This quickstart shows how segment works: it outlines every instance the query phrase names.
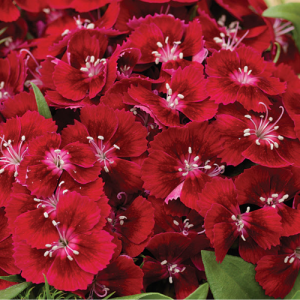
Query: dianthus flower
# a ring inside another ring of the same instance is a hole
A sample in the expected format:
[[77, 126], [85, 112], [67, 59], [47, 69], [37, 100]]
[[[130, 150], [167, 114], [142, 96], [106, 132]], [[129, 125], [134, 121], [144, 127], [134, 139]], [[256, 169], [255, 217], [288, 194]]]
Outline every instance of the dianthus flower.
[[16, 177], [18, 181], [20, 165], [22, 161], [28, 154], [28, 143], [33, 139], [47, 132], [55, 132], [57, 127], [53, 121], [49, 119], [46, 119], [37, 112], [28, 111], [23, 116], [10, 119], [5, 123], [0, 124], [0, 197], [1, 201], [0, 202], [1, 206], [5, 206], [11, 190], [12, 185]]
[[145, 160], [142, 166], [142, 178], [144, 181], [144, 188], [150, 191], [150, 195], [164, 199], [167, 203], [170, 200], [179, 198], [185, 205], [191, 208], [196, 208], [199, 193], [203, 188], [206, 182], [211, 181], [213, 177], [218, 175], [224, 171], [224, 166], [219, 166], [215, 161], [222, 148], [218, 132], [207, 122], [192, 122], [182, 128], [170, 128], [163, 132], [157, 135], [151, 143], [150, 154]]
[[260, 112], [264, 109], [258, 104], [262, 101], [269, 108], [271, 103], [267, 96], [270, 95], [278, 95], [283, 93], [286, 87], [285, 83], [280, 82], [278, 78], [273, 77], [269, 69], [268, 63], [264, 61], [260, 54], [250, 47], [241, 47], [233, 51], [227, 50], [222, 50], [213, 54], [207, 61], [206, 73], [208, 74], [207, 92], [211, 99], [219, 103], [228, 104], [237, 101], [241, 103], [247, 110], [251, 110]]
[[[56, 235], [51, 237], [42, 249], [33, 248], [29, 245], [15, 236], [15, 255], [16, 264], [22, 271], [22, 276], [27, 280], [36, 283], [44, 282], [43, 274], [45, 274], [50, 285], [52, 285], [57, 289], [73, 291], [80, 289], [86, 289], [89, 283], [91, 284], [95, 274], [107, 266], [112, 256], [115, 245], [111, 241], [113, 237], [105, 231], [99, 229], [97, 225], [100, 219], [101, 212], [96, 203], [87, 197], [82, 196], [76, 192], [68, 192], [60, 196], [56, 209], [57, 218], [51, 222], [56, 230]], [[30, 230], [27, 234], [31, 234]]]

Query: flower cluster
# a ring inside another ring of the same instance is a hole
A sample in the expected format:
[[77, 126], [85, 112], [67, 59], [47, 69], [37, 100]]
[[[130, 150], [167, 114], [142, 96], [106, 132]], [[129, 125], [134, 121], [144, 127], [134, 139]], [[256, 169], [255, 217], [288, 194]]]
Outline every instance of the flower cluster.
[[[75, 293], [86, 298], [118, 297], [154, 291], [179, 299], [185, 298], [207, 279], [201, 255], [202, 250], [214, 251], [218, 262], [222, 262], [229, 251], [255, 266], [255, 278], [269, 296], [284, 297], [291, 291], [300, 268], [300, 80], [296, 74], [300, 72], [300, 54], [290, 33], [295, 28], [288, 21], [263, 17], [262, 13], [267, 8], [263, 0], [246, 0], [231, 6], [230, 1], [153, 0], [42, 0], [3, 0], [0, 9], [0, 127], [0, 275], [19, 274], [26, 280], [38, 284], [44, 282], [44, 275], [54, 288]], [[36, 89], [32, 90], [31, 83], [39, 88], [44, 97], [45, 104], [36, 103]], [[40, 105], [50, 106], [52, 118], [48, 118]], [[0, 290], [14, 284], [0, 280]]]

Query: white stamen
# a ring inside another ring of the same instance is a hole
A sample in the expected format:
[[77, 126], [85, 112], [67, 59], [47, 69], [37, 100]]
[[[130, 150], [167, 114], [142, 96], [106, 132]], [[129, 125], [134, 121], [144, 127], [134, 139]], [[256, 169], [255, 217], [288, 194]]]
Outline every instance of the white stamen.
[[49, 216], [47, 212], [44, 212], [44, 217], [46, 218], [50, 217]]
[[161, 263], [161, 265], [163, 265], [167, 264], [167, 260], [163, 260]]
[[104, 166], [104, 169], [107, 174], [109, 171], [108, 167], [106, 166]]
[[175, 220], [173, 220], [173, 223], [177, 226], [179, 226], [179, 222]]
[[161, 42], [158, 42], [156, 43], [158, 47], [163, 48], [163, 46]]
[[232, 215], [231, 218], [233, 221], [236, 221], [237, 219], [235, 215]]
[[192, 151], [192, 148], [190, 147], [188, 147], [188, 151], [191, 155]]
[[264, 197], [260, 197], [259, 199], [264, 202], [266, 199]]
[[177, 97], [181, 99], [184, 99], [184, 95], [180, 94], [178, 94]]

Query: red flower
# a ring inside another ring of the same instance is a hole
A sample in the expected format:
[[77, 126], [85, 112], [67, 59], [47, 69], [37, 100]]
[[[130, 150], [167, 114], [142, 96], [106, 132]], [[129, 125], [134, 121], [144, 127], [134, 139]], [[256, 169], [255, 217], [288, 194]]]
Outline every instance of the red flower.
[[[140, 104], [147, 107], [157, 119], [161, 123], [167, 126], [176, 126], [180, 125], [179, 111], [186, 115], [189, 119], [201, 122], [212, 118], [217, 112], [218, 105], [208, 99], [205, 90], [206, 81], [204, 78], [202, 64], [197, 67], [189, 66], [183, 69], [180, 68], [176, 70], [171, 78], [170, 84], [166, 83], [167, 95], [163, 98], [140, 86], [137, 87], [133, 86], [129, 89], [128, 93], [134, 100], [138, 102], [137, 107]], [[125, 103], [132, 104], [128, 102], [125, 99]]]
[[58, 183], [60, 177], [64, 170], [68, 172], [72, 177], [76, 181], [83, 184], [91, 182], [96, 180], [100, 172], [100, 166], [97, 162], [95, 154], [91, 151], [90, 147], [77, 141], [66, 145], [65, 147], [61, 147], [61, 136], [54, 133], [49, 133], [37, 138], [31, 142], [28, 148], [28, 154], [25, 159], [21, 162], [20, 169], [20, 182], [26, 185], [31, 192], [38, 197], [47, 197], [51, 196]]
[[221, 137], [224, 142], [224, 151], [219, 155], [229, 164], [236, 165], [240, 163], [246, 158], [261, 165], [271, 167], [283, 167], [291, 165], [300, 166], [300, 143], [295, 134], [294, 129], [294, 124], [282, 106], [274, 105], [270, 114], [265, 104], [261, 102], [261, 106], [266, 108], [266, 113], [262, 114], [246, 111], [239, 103], [234, 104], [220, 107], [217, 117], [217, 121], [213, 124], [221, 132]]
[[300, 234], [293, 236], [282, 238], [281, 243], [281, 247], [280, 251], [278, 255], [269, 255], [262, 257], [262, 259], [258, 261], [256, 269], [256, 274], [255, 278], [265, 291], [266, 295], [271, 296], [275, 298], [284, 298], [291, 290], [294, 284], [299, 272], [300, 268]]
[[140, 49], [142, 55], [138, 64], [142, 64], [154, 62], [157, 64], [162, 61], [163, 66], [168, 62], [177, 61], [179, 66], [184, 57], [194, 56], [202, 50], [203, 46], [201, 24], [196, 20], [195, 20], [186, 25], [179, 19], [175, 19], [173, 15], [161, 15], [155, 14], [155, 16], [148, 15], [139, 25], [129, 37], [126, 47], [132, 47]]
[[56, 229], [56, 237], [52, 237], [42, 249], [33, 248], [24, 242], [15, 237], [15, 257], [17, 266], [21, 268], [23, 277], [27, 280], [36, 283], [40, 283], [44, 281], [43, 274], [45, 274], [50, 285], [53, 285], [57, 289], [73, 291], [79, 289], [86, 289], [88, 285], [92, 282], [94, 275], [99, 271], [105, 268], [112, 256], [115, 245], [111, 241], [113, 237], [106, 232], [97, 228], [101, 213], [95, 202], [74, 192], [67, 192], [61, 196], [57, 205], [57, 217], [53, 224]]
[[240, 237], [239, 242], [239, 250], [241, 257], [248, 261], [255, 263], [257, 258], [256, 251], [264, 252], [263, 250], [271, 249], [271, 247], [279, 244], [279, 240], [282, 232], [281, 218], [272, 207], [257, 210], [250, 212], [250, 207], [247, 208], [245, 213], [241, 213], [237, 199], [237, 195], [235, 187], [231, 179], [215, 178], [215, 180], [206, 184], [199, 198], [198, 205], [199, 213], [205, 218], [204, 222], [205, 232], [215, 249], [217, 261], [222, 262], [227, 252], [237, 238]]
[[201, 123], [193, 122], [187, 125], [183, 128], [171, 128], [157, 135], [151, 145], [149, 158], [146, 158], [142, 166], [142, 178], [144, 181], [144, 188], [150, 191], [150, 194], [158, 198], [163, 198], [168, 204], [168, 201], [180, 197], [180, 200], [187, 206], [191, 208], [197, 208], [196, 204], [198, 197], [206, 182], [211, 181], [213, 177], [224, 171], [224, 166], [219, 166], [215, 164], [216, 156], [221, 152], [222, 148], [218, 133], [213, 127], [206, 122]]
[[114, 110], [104, 105], [88, 106], [81, 109], [81, 123], [75, 120], [75, 125], [71, 125], [64, 129], [62, 133], [64, 143], [71, 143], [77, 141], [87, 144], [89, 148], [93, 151], [102, 168], [102, 175], [103, 179], [106, 184], [113, 185], [115, 189], [119, 191], [134, 192], [141, 188], [142, 184], [140, 177], [140, 168], [137, 164], [125, 158], [136, 157], [142, 154], [147, 148], [147, 139], [146, 141], [147, 132], [145, 128], [134, 120], [134, 116], [129, 112]]
[[265, 103], [268, 108], [271, 103], [267, 97], [269, 95], [275, 95], [282, 94], [285, 90], [286, 85], [280, 82], [279, 79], [273, 77], [269, 69], [267, 62], [265, 62], [258, 52], [249, 47], [241, 47], [234, 51], [226, 50], [222, 50], [213, 54], [207, 61], [206, 73], [209, 74], [207, 86], [207, 91], [209, 96], [218, 103], [228, 104], [237, 101], [241, 103], [247, 110], [262, 111], [262, 107], [258, 106], [260, 102]]
[[288, 236], [300, 233], [300, 211], [287, 206], [284, 202], [285, 202], [293, 198], [300, 189], [300, 169], [296, 168], [277, 169], [273, 168], [272, 169], [260, 166], [255, 166], [250, 169], [244, 171], [235, 181], [238, 194], [237, 198], [240, 204], [253, 204], [264, 208], [273, 207], [281, 217], [281, 220], [283, 229], [282, 236]]
[[20, 165], [26, 155], [28, 155], [28, 142], [29, 142], [36, 137], [48, 132], [56, 132], [56, 124], [50, 119], [47, 120], [36, 112], [29, 111], [22, 116], [10, 119], [5, 123], [0, 124], [0, 169], [0, 200], [1, 206], [5, 206], [7, 203], [7, 199], [10, 193], [12, 185], [16, 178], [19, 180]]

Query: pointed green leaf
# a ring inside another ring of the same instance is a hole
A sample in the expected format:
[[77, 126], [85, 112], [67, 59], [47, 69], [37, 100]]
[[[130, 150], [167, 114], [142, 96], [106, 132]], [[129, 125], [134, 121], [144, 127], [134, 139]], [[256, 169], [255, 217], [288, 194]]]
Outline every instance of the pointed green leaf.
[[295, 28], [293, 32], [294, 38], [297, 46], [300, 51], [300, 3], [284, 3], [286, 4], [281, 4], [276, 6], [270, 7], [264, 11], [262, 15], [266, 17], [279, 18], [281, 18], [292, 22]]
[[200, 285], [197, 289], [186, 298], [184, 299], [186, 300], [191, 299], [189, 300], [197, 299], [195, 300], [202, 299], [207, 299], [208, 291], [209, 291], [209, 287], [208, 283], [203, 283], [205, 284]]
[[245, 262], [242, 258], [228, 255], [226, 256], [221, 264], [216, 261], [215, 253], [210, 251], [201, 251], [203, 261], [208, 282], [213, 295], [215, 299], [270, 299], [270, 297], [266, 296], [263, 289], [255, 280], [255, 267], [253, 264]]
[[21, 279], [19, 275], [10, 275], [8, 276], [0, 276], [0, 279], [11, 282], [24, 282], [24, 280], [22, 278]]
[[24, 283], [17, 284], [0, 291], [0, 299], [13, 299], [19, 294], [32, 284], [31, 282], [22, 282]]
[[154, 292], [152, 293], [145, 293], [133, 295], [129, 296], [113, 298], [111, 299], [128, 299], [132, 300], [147, 299], [166, 299], [173, 300], [173, 299], [169, 297], [159, 293], [154, 293]]
[[51, 299], [52, 299], [50, 292], [50, 290], [48, 282], [46, 277], [45, 274], [43, 274], [45, 282], [46, 297], [48, 300]]
[[47, 119], [52, 118], [50, 110], [48, 105], [43, 95], [40, 90], [35, 84], [31, 82], [31, 85], [33, 89], [35, 96], [38, 109], [38, 112]]
[[6, 31], [8, 27], [5, 27], [1, 29], [0, 32], [0, 36]]

